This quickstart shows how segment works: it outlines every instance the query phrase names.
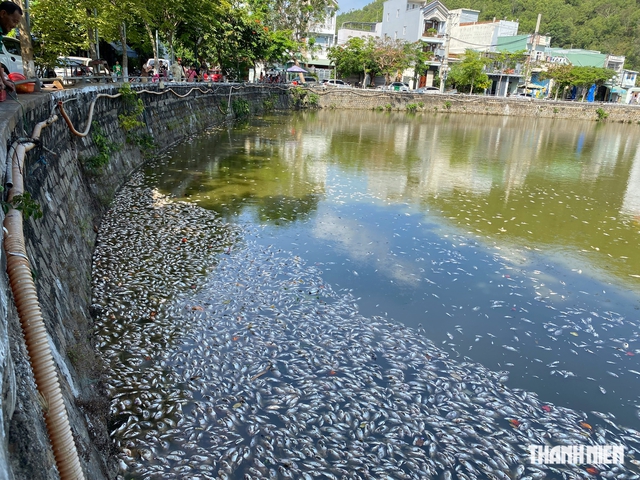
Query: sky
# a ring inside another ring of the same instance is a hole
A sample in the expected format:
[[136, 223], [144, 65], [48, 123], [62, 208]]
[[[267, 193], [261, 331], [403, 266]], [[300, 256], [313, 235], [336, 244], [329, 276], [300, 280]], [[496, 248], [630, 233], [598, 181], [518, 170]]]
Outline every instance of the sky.
[[372, 0], [338, 0], [339, 9], [339, 13], [345, 13], [351, 10], [358, 10], [362, 8], [372, 2]]

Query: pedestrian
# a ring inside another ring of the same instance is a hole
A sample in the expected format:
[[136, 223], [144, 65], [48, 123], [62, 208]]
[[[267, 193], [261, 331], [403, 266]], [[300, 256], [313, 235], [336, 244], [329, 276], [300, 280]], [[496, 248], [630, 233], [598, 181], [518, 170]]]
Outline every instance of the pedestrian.
[[178, 82], [182, 81], [183, 75], [183, 69], [181, 63], [181, 59], [178, 58], [175, 63], [171, 66], [171, 73], [173, 81]]
[[187, 72], [187, 81], [190, 82], [194, 82], [197, 76], [197, 70], [195, 65], [192, 65]]
[[198, 77], [200, 82], [204, 81], [204, 77], [208, 70], [208, 68], [205, 62], [203, 61], [202, 61], [198, 71]]
[[[10, 33], [20, 22], [23, 14], [21, 7], [12, 1], [4, 1], [0, 3], [0, 41], [3, 35]], [[10, 72], [5, 72], [3, 68], [0, 65], [0, 76], [1, 90], [15, 91], [15, 85], [6, 76]]]
[[149, 75], [152, 69], [151, 65], [149, 65], [148, 61], [143, 65], [141, 73], [141, 79], [142, 83], [147, 83]]
[[113, 67], [112, 71], [115, 76], [122, 76], [122, 67], [119, 62], [120, 61], [116, 61], [116, 63]]

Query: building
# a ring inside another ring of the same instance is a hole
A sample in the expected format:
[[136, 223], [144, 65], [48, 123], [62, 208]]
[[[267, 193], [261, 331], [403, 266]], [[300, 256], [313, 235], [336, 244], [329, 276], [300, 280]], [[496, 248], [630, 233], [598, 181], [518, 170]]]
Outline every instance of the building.
[[322, 21], [311, 24], [306, 36], [307, 42], [307, 47], [302, 60], [305, 64], [310, 72], [317, 75], [320, 79], [331, 78], [332, 64], [328, 57], [328, 52], [330, 48], [336, 45], [336, 20], [338, 5], [335, 1], [330, 6], [326, 8], [326, 15]]
[[460, 9], [450, 11], [451, 31], [451, 39], [449, 49], [450, 54], [463, 54], [467, 49], [471, 49], [482, 52], [495, 51], [499, 38], [510, 37], [517, 35], [519, 24], [518, 22], [503, 20], [497, 20], [478, 22], [479, 11]]
[[352, 38], [357, 38], [380, 37], [381, 27], [382, 23], [352, 22], [346, 22], [338, 29], [337, 36], [337, 45], [342, 45]]
[[595, 98], [601, 101], [616, 102], [623, 101], [627, 93], [627, 90], [635, 86], [638, 72], [624, 69], [625, 56], [607, 54], [592, 50], [552, 48], [546, 48], [546, 62], [549, 64], [569, 64], [575, 66], [587, 66], [611, 69], [617, 73], [611, 80], [600, 87], [596, 93]]
[[[419, 86], [431, 86], [436, 73], [449, 61], [456, 61], [456, 57], [462, 54], [468, 49], [483, 51], [492, 51], [500, 37], [517, 35], [518, 29], [518, 22], [503, 20], [494, 20], [486, 22], [478, 21], [480, 12], [472, 9], [464, 9], [448, 10], [446, 6], [438, 0], [426, 4], [409, 0], [388, 0], [384, 3], [382, 24], [380, 30], [380, 36], [411, 42], [423, 41], [425, 51], [432, 52], [434, 56], [428, 71], [421, 75]], [[443, 62], [447, 44], [449, 36], [449, 55], [453, 58], [447, 58], [447, 62]]]
[[538, 73], [543, 70], [541, 63], [545, 61], [547, 49], [551, 42], [551, 37], [538, 34], [501, 36], [497, 38], [496, 46], [490, 51], [500, 53], [515, 54], [523, 52], [523, 58], [504, 62], [496, 62], [488, 68], [487, 73], [492, 82], [489, 91], [491, 95], [504, 96], [516, 94], [519, 88], [525, 93], [538, 94], [547, 90], [549, 81], [541, 82], [536, 79]]

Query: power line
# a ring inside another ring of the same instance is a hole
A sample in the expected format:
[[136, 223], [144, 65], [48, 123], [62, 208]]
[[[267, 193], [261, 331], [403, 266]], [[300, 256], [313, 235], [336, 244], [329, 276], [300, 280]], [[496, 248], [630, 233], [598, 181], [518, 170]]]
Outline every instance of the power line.
[[509, 45], [514, 44], [521, 42], [522, 39], [520, 39], [509, 42], [498, 44], [480, 44], [469, 42], [453, 37], [450, 38], [453, 40], [455, 40], [465, 44], [482, 47], [492, 47]]

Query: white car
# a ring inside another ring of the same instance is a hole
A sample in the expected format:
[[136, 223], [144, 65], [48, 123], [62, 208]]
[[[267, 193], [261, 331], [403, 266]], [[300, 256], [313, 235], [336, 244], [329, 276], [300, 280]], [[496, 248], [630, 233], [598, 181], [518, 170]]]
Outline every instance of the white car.
[[65, 77], [75, 77], [91, 75], [94, 72], [90, 66], [92, 59], [87, 57], [76, 57], [71, 56], [67, 57], [58, 57], [56, 66], [54, 70], [56, 77], [64, 78]]
[[350, 86], [350, 85], [342, 80], [338, 79], [330, 79], [326, 80], [323, 80], [322, 85], [325, 87], [334, 87], [345, 88]]
[[409, 88], [408, 84], [401, 82], [392, 82], [387, 88], [387, 90], [403, 92], [409, 92]]
[[17, 39], [8, 37], [2, 37], [2, 47], [0, 53], [0, 62], [6, 74], [13, 73], [18, 73], [23, 74], [23, 63], [21, 55], [21, 50], [20, 43]]
[[422, 87], [416, 90], [415, 89], [415, 93], [426, 94], [439, 94], [440, 92], [439, 88], [431, 86], [432, 87]]

